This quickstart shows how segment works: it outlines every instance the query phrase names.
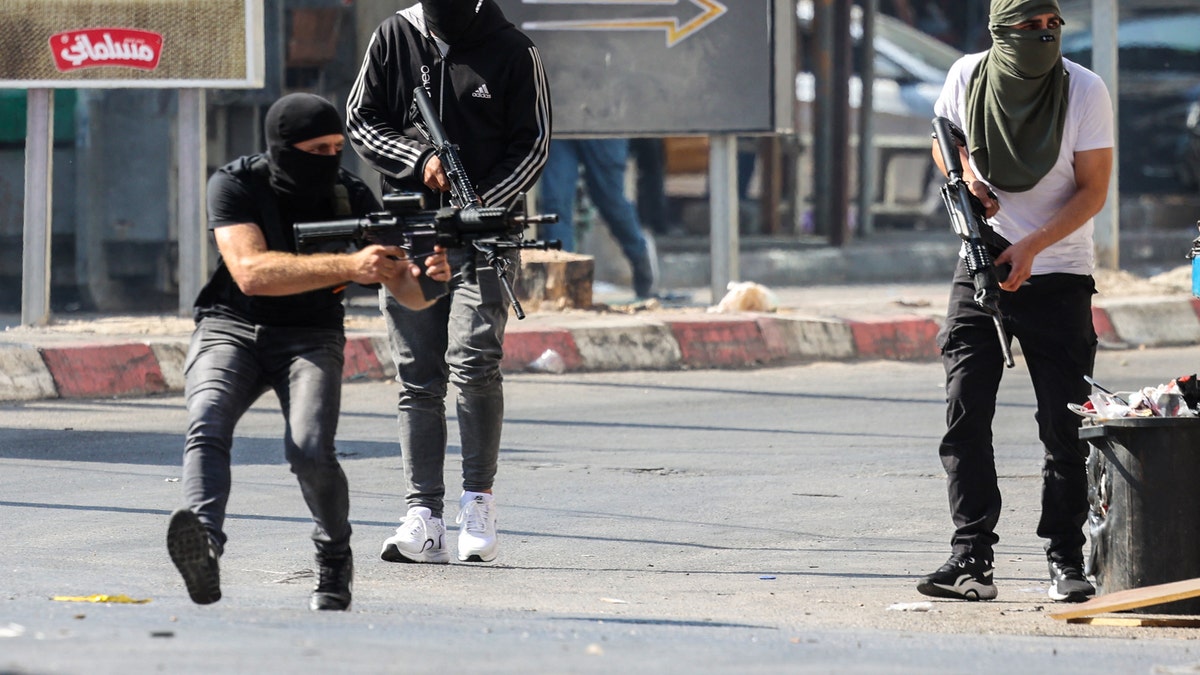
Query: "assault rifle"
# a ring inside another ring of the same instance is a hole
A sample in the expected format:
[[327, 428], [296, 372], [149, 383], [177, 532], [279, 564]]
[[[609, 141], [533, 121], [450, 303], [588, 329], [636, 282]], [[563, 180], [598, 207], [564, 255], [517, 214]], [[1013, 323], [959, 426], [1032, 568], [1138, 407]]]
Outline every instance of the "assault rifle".
[[1008, 337], [1004, 327], [999, 306], [1000, 284], [1008, 275], [1011, 265], [995, 266], [993, 260], [1011, 244], [993, 230], [986, 220], [985, 210], [979, 199], [971, 193], [963, 178], [963, 170], [959, 149], [967, 144], [965, 132], [945, 117], [935, 117], [932, 122], [934, 130], [933, 137], [937, 140], [949, 180], [940, 191], [954, 231], [964, 242], [965, 265], [975, 287], [974, 302], [992, 317], [996, 329], [1006, 367], [1013, 367], [1014, 363]]
[[[557, 215], [526, 215], [524, 196], [507, 208], [449, 207], [433, 210], [425, 208], [423, 195], [416, 193], [394, 193], [383, 196], [385, 211], [372, 213], [362, 218], [300, 223], [293, 225], [298, 252], [355, 250], [373, 244], [397, 246], [406, 250], [411, 260], [418, 261], [433, 253], [434, 244], [448, 249], [470, 247], [482, 253], [486, 262], [495, 272], [519, 320], [526, 317], [512, 288], [508, 273], [512, 260], [504, 254], [517, 249], [559, 249], [560, 241], [523, 240], [523, 231], [528, 225], [557, 222]], [[431, 299], [446, 293], [446, 286], [423, 275], [419, 279], [427, 298]], [[462, 272], [470, 277], [475, 274], [472, 256]]]
[[[298, 251], [328, 250], [329, 246], [353, 244], [359, 247], [372, 243], [394, 245], [407, 249], [411, 259], [419, 260], [432, 253], [434, 244], [447, 248], [472, 247], [483, 254], [486, 262], [495, 272], [518, 319], [525, 319], [525, 314], [515, 294], [508, 276], [511, 259], [505, 254], [510, 251], [524, 249], [561, 249], [561, 241], [525, 240], [522, 233], [528, 225], [557, 222], [557, 214], [527, 215], [524, 195], [509, 207], [482, 205], [466, 174], [456, 146], [449, 141], [431, 100], [423, 87], [416, 87], [409, 113], [414, 125], [433, 147], [450, 184], [451, 206], [433, 210], [426, 209], [422, 195], [414, 193], [396, 193], [383, 196], [386, 212], [370, 214], [364, 219], [295, 224], [295, 233]], [[428, 299], [445, 293], [445, 286], [423, 276], [419, 278]], [[472, 281], [476, 273], [473, 255], [461, 272]]]

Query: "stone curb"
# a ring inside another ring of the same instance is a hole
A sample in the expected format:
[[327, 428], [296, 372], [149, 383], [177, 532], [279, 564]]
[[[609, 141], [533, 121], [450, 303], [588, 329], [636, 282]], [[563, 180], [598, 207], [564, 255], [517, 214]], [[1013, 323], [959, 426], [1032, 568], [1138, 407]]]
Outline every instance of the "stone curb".
[[[561, 357], [561, 372], [746, 368], [797, 361], [873, 359], [926, 360], [937, 359], [936, 335], [940, 327], [940, 317], [916, 316], [858, 317], [851, 319], [800, 318], [770, 314], [708, 315], [654, 320], [626, 316], [572, 326], [534, 329], [514, 328], [506, 334], [504, 372], [538, 371], [532, 364], [549, 349]], [[24, 344], [0, 344], [0, 401], [24, 401], [51, 398], [90, 398], [150, 395], [183, 391], [187, 338], [146, 342], [40, 347]], [[1102, 349], [1116, 349], [1200, 344], [1200, 299], [1117, 299], [1093, 306], [1093, 320]], [[384, 335], [347, 335], [344, 377], [346, 381], [385, 380], [396, 377]]]

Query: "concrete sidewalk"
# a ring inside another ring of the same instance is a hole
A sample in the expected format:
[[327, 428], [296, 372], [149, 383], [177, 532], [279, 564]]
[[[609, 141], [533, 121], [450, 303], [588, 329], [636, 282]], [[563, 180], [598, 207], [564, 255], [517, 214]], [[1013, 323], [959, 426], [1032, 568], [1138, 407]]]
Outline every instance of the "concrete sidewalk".
[[[869, 359], [930, 360], [937, 358], [935, 337], [945, 313], [948, 283], [882, 284], [771, 288], [779, 307], [771, 312], [710, 313], [710, 291], [696, 288], [682, 294], [691, 299], [684, 307], [665, 307], [656, 303], [627, 305], [628, 290], [598, 285], [595, 310], [530, 313], [525, 320], [510, 319], [506, 341], [505, 372], [558, 372], [755, 367], [801, 361]], [[60, 398], [137, 396], [181, 391], [191, 319], [170, 316], [88, 316], [56, 319], [50, 326], [35, 328], [16, 327], [19, 317], [2, 315], [9, 328], [0, 333], [0, 402]], [[1124, 284], [1106, 291], [1103, 285], [1094, 303], [1094, 321], [1103, 350], [1194, 344], [1200, 342], [1200, 303], [1180, 288]], [[347, 314], [346, 381], [391, 379], [395, 373], [389, 358], [383, 321], [368, 298], [357, 298]], [[550, 349], [560, 357], [548, 367], [537, 361]]]

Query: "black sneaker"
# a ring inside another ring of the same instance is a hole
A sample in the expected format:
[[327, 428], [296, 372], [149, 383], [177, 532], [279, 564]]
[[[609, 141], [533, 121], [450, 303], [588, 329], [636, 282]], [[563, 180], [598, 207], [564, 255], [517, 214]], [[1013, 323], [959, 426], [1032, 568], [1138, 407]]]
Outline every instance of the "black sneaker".
[[1048, 594], [1052, 600], [1060, 602], [1083, 602], [1095, 595], [1095, 588], [1086, 578], [1083, 572], [1083, 564], [1075, 562], [1062, 562], [1050, 560], [1048, 564], [1051, 582]]
[[922, 594], [933, 597], [963, 599], [973, 601], [994, 599], [998, 594], [993, 582], [993, 564], [989, 561], [955, 554], [937, 570], [923, 578], [916, 588]]
[[348, 551], [344, 556], [330, 556], [320, 553], [315, 554], [318, 571], [318, 583], [310, 598], [310, 608], [315, 611], [326, 610], [343, 611], [348, 609], [351, 603], [351, 591], [353, 576], [353, 563], [352, 554]]
[[184, 579], [190, 597], [196, 604], [209, 604], [217, 602], [221, 597], [219, 573], [218, 555], [207, 531], [195, 513], [186, 509], [175, 511], [170, 520], [167, 536], [167, 546], [170, 557]]

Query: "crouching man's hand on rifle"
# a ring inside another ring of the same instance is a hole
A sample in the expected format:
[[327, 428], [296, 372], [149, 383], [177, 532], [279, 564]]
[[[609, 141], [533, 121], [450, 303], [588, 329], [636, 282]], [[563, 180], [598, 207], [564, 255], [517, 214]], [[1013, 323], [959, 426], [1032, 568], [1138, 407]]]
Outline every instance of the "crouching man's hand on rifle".
[[410, 265], [405, 251], [397, 246], [369, 245], [355, 252], [347, 254], [349, 260], [348, 281], [364, 285], [382, 283], [406, 273]]
[[395, 247], [372, 245], [355, 254], [358, 255], [372, 249], [380, 249], [388, 251], [399, 251], [390, 274], [379, 279], [396, 300], [409, 309], [418, 310], [431, 306], [437, 299], [426, 299], [418, 280], [423, 272], [428, 278], [444, 283], [450, 280], [452, 273], [444, 248], [435, 245], [433, 254], [426, 257], [422, 262], [424, 269], [417, 263], [409, 260], [403, 250]]

